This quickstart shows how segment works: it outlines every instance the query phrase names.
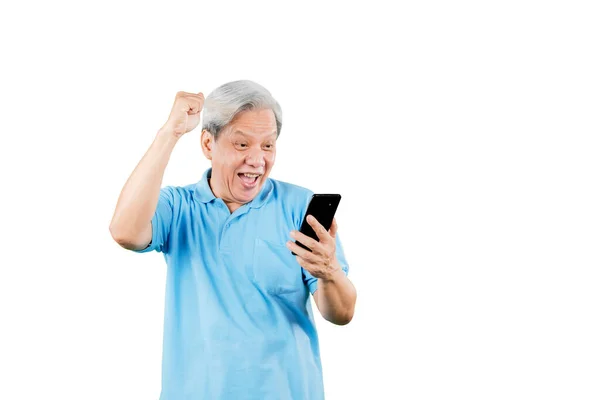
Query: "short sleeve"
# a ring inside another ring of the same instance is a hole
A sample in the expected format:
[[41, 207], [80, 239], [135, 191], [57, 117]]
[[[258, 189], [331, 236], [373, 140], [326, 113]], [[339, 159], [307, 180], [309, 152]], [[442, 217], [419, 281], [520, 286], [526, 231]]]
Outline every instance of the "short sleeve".
[[[344, 253], [339, 233], [336, 233], [336, 256], [339, 263], [342, 269], [347, 277], [349, 270], [349, 266]], [[302, 267], [303, 279], [306, 285], [308, 285], [311, 294], [314, 294], [317, 288], [318, 279], [312, 276], [312, 275]]]
[[157, 207], [151, 221], [152, 227], [152, 239], [149, 245], [143, 249], [132, 251], [139, 253], [154, 251], [166, 253], [168, 250], [168, 241], [171, 228], [175, 205], [178, 203], [175, 198], [178, 192], [172, 186], [168, 186], [161, 189], [160, 192]]

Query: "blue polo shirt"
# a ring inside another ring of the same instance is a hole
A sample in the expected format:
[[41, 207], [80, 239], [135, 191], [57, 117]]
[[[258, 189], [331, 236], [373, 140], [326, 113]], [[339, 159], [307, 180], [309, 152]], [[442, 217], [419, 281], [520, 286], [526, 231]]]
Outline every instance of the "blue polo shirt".
[[[299, 230], [312, 192], [304, 188], [269, 178], [255, 199], [231, 213], [221, 198], [214, 197], [208, 183], [211, 172], [209, 168], [198, 183], [182, 187], [167, 186], [161, 189], [157, 209], [152, 219], [152, 240], [150, 246], [137, 252], [163, 252], [167, 265], [164, 328], [161, 400], [207, 399], [314, 400], [323, 399], [324, 392], [318, 338], [309, 296], [317, 289], [317, 280], [301, 267], [285, 244], [291, 230]], [[337, 258], [347, 275], [348, 266], [337, 234]]]

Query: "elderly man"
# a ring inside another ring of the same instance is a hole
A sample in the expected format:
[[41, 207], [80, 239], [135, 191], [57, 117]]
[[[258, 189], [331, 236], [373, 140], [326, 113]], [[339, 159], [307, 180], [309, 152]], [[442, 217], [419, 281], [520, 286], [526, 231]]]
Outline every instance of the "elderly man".
[[[307, 219], [320, 239], [316, 241], [298, 232], [312, 192], [305, 188], [268, 178], [275, 161], [276, 142], [282, 127], [281, 107], [266, 89], [252, 81], [235, 81], [220, 86], [205, 99], [202, 94], [178, 92], [168, 119], [122, 189], [110, 227], [114, 240], [124, 248], [138, 252], [158, 251], [164, 253], [167, 269], [161, 400], [205, 399], [274, 399], [322, 399], [324, 394], [318, 338], [308, 295], [312, 293], [317, 307], [325, 319], [335, 324], [347, 324], [353, 317], [357, 291], [347, 277], [348, 267], [334, 222], [328, 231], [313, 218]], [[199, 124], [203, 109], [201, 148], [212, 165], [199, 182], [182, 187], [167, 186], [161, 189], [162, 178], [172, 150], [180, 138]], [[298, 247], [296, 240], [308, 247], [311, 251]]]

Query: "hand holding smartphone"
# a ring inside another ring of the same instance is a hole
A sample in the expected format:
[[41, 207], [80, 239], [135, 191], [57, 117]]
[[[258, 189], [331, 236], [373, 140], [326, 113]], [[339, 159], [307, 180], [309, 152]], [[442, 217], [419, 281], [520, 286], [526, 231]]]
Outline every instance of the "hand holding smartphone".
[[[304, 215], [301, 227], [300, 232], [318, 241], [320, 241], [316, 233], [307, 221], [306, 217], [311, 214], [326, 230], [330, 229], [334, 217], [341, 198], [341, 194], [314, 194], [311, 199]], [[294, 242], [299, 246], [309, 251], [312, 251], [298, 241]], [[297, 255], [293, 251], [292, 255]]]

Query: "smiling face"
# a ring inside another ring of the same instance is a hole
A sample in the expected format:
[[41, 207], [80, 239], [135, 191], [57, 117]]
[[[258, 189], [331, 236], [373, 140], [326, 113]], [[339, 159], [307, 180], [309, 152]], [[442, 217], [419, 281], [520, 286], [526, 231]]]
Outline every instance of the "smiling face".
[[206, 130], [202, 132], [201, 143], [204, 154], [212, 163], [210, 186], [215, 196], [223, 199], [231, 212], [255, 198], [266, 181], [275, 161], [277, 129], [275, 116], [270, 109], [260, 109], [243, 111], [221, 130], [216, 141], [213, 135]]

